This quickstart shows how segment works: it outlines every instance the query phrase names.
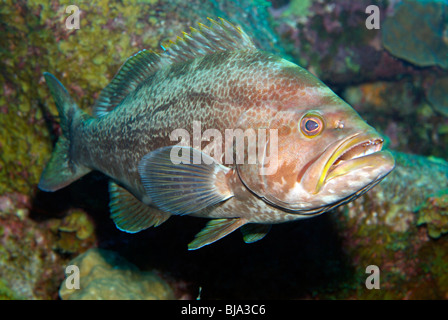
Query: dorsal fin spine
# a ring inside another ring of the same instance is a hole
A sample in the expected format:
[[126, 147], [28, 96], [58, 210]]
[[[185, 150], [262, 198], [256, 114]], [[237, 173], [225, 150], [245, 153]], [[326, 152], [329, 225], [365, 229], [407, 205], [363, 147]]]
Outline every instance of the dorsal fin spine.
[[209, 18], [207, 18], [211, 23], [211, 28], [199, 22], [199, 30], [190, 26], [191, 34], [189, 35], [184, 32], [182, 37], [177, 37], [176, 41], [170, 41], [163, 47], [164, 51], [161, 55], [144, 49], [138, 52], [126, 60], [111, 82], [101, 93], [94, 106], [94, 113], [98, 118], [106, 115], [121, 103], [130, 93], [136, 89], [138, 85], [154, 73], [159, 69], [173, 63], [183, 62], [215, 52], [229, 50], [239, 50], [256, 49], [248, 35], [243, 32], [242, 29], [221, 18], [219, 22]]

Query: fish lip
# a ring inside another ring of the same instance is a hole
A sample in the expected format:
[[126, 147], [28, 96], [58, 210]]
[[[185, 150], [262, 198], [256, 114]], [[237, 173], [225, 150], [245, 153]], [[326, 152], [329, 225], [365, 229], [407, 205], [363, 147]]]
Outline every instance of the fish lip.
[[[323, 171], [317, 184], [315, 193], [318, 193], [326, 182], [331, 178], [331, 174], [338, 166], [341, 162], [352, 161], [356, 161], [356, 159], [366, 158], [376, 154], [381, 151], [384, 141], [382, 137], [377, 134], [370, 133], [365, 134], [357, 133], [342, 140], [336, 147], [334, 153], [333, 151], [324, 166]], [[343, 159], [345, 155], [348, 159]]]

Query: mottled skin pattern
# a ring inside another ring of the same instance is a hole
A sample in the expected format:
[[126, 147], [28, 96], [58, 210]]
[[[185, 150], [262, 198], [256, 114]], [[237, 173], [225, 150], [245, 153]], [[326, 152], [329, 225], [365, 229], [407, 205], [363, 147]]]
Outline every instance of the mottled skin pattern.
[[[209, 128], [217, 129], [224, 133], [225, 129], [236, 128], [241, 115], [248, 111], [253, 123], [263, 123], [268, 127], [269, 121], [268, 113], [276, 112], [273, 105], [277, 101], [286, 101], [294, 95], [292, 93], [305, 86], [299, 79], [281, 69], [283, 63], [280, 58], [258, 51], [250, 51], [220, 52], [187, 62], [174, 64], [157, 72], [143, 83], [116, 108], [107, 115], [98, 119], [91, 119], [79, 128], [74, 129], [75, 135], [73, 150], [77, 150], [71, 156], [73, 161], [103, 172], [123, 185], [142, 201], [145, 193], [137, 169], [140, 159], [147, 153], [163, 146], [178, 144], [177, 141], [170, 141], [169, 136], [174, 129], [181, 128], [187, 129], [193, 137], [192, 126], [193, 121], [202, 121], [202, 132]], [[232, 207], [233, 216], [239, 216], [243, 212], [251, 212], [252, 204], [245, 204], [241, 210]], [[256, 212], [267, 206], [262, 200]], [[217, 216], [223, 216], [229, 213], [220, 212]]]
[[[279, 129], [279, 169], [276, 175], [267, 178], [258, 175], [258, 165], [242, 165], [236, 170], [230, 170], [227, 178], [235, 196], [221, 204], [192, 215], [213, 218], [243, 217], [249, 222], [266, 223], [277, 223], [307, 217], [307, 215], [286, 212], [259, 198], [267, 193], [288, 194], [304, 164], [316, 157], [316, 150], [325, 150], [329, 143], [341, 139], [349, 133], [348, 128], [343, 132], [331, 131], [341, 119], [354, 122], [353, 129], [364, 131], [375, 131], [358, 116], [356, 112], [316, 78], [303, 69], [278, 57], [256, 50], [238, 50], [217, 52], [185, 62], [173, 64], [159, 70], [148, 78], [117, 107], [104, 117], [89, 120], [73, 130], [75, 134], [72, 158], [74, 162], [101, 171], [122, 185], [147, 205], [151, 202], [145, 193], [137, 168], [142, 157], [149, 152], [164, 146], [175, 145], [179, 141], [170, 141], [169, 135], [175, 129], [182, 128], [188, 130], [192, 137], [192, 121], [201, 121], [203, 131], [210, 128], [220, 130], [224, 137], [224, 130], [231, 128], [266, 128]], [[297, 139], [300, 119], [308, 110], [320, 110], [329, 120], [329, 138], [319, 140]], [[340, 200], [346, 196], [338, 196], [324, 201], [304, 200], [303, 210], [314, 209]]]

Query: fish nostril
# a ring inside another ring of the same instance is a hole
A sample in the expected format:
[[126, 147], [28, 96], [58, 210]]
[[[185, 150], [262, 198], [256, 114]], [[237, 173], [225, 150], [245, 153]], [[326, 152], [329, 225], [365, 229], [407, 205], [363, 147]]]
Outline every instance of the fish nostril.
[[341, 120], [340, 120], [336, 121], [336, 123], [335, 128], [338, 129], [343, 129], [345, 125], [344, 126], [344, 122]]

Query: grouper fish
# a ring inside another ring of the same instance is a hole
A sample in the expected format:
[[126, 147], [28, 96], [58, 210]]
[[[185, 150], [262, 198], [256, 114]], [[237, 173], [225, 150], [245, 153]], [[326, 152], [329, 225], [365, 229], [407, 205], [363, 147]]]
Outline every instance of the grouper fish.
[[[62, 133], [57, 142], [53, 153], [41, 176], [39, 188], [45, 191], [57, 191], [93, 170], [98, 170], [109, 177], [110, 206], [111, 218], [120, 230], [133, 233], [161, 224], [173, 215], [186, 215], [211, 219], [188, 246], [191, 251], [214, 242], [240, 228], [245, 242], [250, 243], [262, 239], [274, 224], [316, 216], [355, 199], [381, 181], [394, 168], [394, 160], [390, 152], [382, 150], [383, 139], [376, 130], [367, 124], [356, 111], [313, 75], [301, 67], [278, 56], [257, 49], [249, 36], [240, 28], [223, 19], [217, 21], [210, 19], [211, 27], [201, 24], [173, 42], [160, 53], [143, 50], [128, 58], [110, 83], [100, 94], [93, 107], [93, 117], [80, 109], [60, 82], [50, 73], [43, 73], [59, 112]], [[205, 134], [210, 129], [215, 134], [197, 138], [195, 126]], [[238, 141], [237, 132], [245, 135]]]

